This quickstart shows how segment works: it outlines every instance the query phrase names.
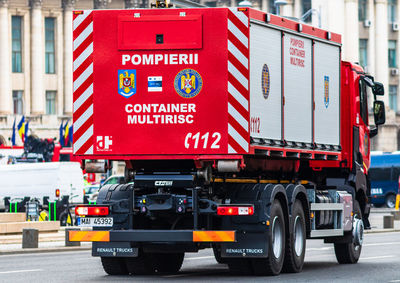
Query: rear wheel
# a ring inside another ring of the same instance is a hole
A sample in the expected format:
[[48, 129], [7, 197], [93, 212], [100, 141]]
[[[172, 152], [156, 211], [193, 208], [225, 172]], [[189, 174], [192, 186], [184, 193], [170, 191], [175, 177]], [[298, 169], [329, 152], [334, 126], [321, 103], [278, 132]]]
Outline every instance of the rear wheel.
[[221, 264], [226, 264], [227, 262], [227, 260], [226, 259], [221, 257], [221, 249], [220, 245], [213, 245], [213, 253], [216, 261]]
[[182, 265], [184, 257], [184, 253], [145, 253], [140, 248], [138, 257], [126, 258], [126, 267], [130, 274], [135, 275], [143, 275], [157, 273], [166, 273], [170, 274], [173, 273], [177, 273], [180, 269]]
[[[362, 245], [363, 229], [362, 222], [362, 216], [360, 206], [357, 200], [355, 200], [353, 208], [354, 212], [353, 227], [353, 233], [355, 229], [362, 229], [356, 238], [353, 234], [353, 239], [352, 243], [335, 243], [334, 246], [335, 253], [337, 260], [340, 264], [353, 264], [358, 262], [361, 253]], [[361, 225], [362, 227], [358, 227]]]
[[177, 273], [180, 269], [182, 265], [184, 258], [184, 253], [156, 253], [152, 254], [149, 255], [152, 259], [154, 266], [155, 271], [159, 273], [169, 273], [167, 274]]
[[252, 262], [253, 270], [256, 275], [277, 275], [281, 272], [283, 265], [284, 261], [285, 249], [285, 220], [281, 204], [278, 200], [274, 200], [271, 206], [270, 219], [270, 224], [268, 232], [268, 258], [264, 259], [253, 259]]
[[385, 199], [385, 205], [389, 208], [395, 208], [396, 200], [396, 196], [393, 194], [389, 194], [391, 195], [387, 195]]
[[104, 270], [107, 274], [112, 275], [124, 275], [128, 274], [128, 271], [125, 264], [124, 259], [125, 258], [111, 257], [101, 257], [101, 262]]
[[283, 268], [284, 272], [296, 273], [301, 271], [303, 267], [304, 263], [305, 252], [306, 242], [306, 231], [304, 211], [300, 200], [296, 200], [292, 208], [292, 220], [290, 224], [292, 227], [292, 233], [287, 237], [285, 258]]
[[125, 262], [128, 273], [134, 275], [142, 275], [151, 274], [155, 272], [155, 268], [151, 258], [148, 253], [144, 253], [142, 249], [138, 249], [138, 256], [136, 257], [129, 257], [125, 258]]

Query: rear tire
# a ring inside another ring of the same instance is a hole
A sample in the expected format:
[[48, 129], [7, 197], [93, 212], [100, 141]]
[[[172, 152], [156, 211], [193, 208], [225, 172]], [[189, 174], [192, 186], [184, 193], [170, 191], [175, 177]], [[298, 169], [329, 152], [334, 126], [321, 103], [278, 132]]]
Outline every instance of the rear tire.
[[151, 258], [154, 265], [154, 268], [156, 272], [161, 273], [173, 274], [178, 272], [180, 269], [183, 263], [184, 257], [184, 253], [153, 253], [155, 254], [150, 254], [150, 258]]
[[281, 204], [276, 198], [271, 205], [270, 218], [270, 225], [268, 231], [268, 258], [264, 259], [252, 259], [252, 263], [253, 269], [255, 275], [278, 275], [281, 271], [283, 266], [285, 254], [285, 220]]
[[305, 219], [304, 212], [302, 204], [300, 200], [296, 200], [292, 208], [292, 220], [290, 224], [292, 227], [292, 232], [287, 237], [285, 258], [283, 268], [283, 272], [292, 273], [297, 273], [301, 271], [303, 267], [304, 263], [305, 252], [306, 246], [306, 232]]
[[[335, 253], [338, 263], [343, 264], [353, 264], [358, 262], [361, 253], [362, 245], [356, 245], [352, 242], [353, 243], [335, 243], [334, 246]], [[360, 206], [357, 200], [356, 201], [355, 199], [353, 208], [354, 212], [354, 217], [357, 218], [362, 219], [362, 216]]]
[[253, 273], [253, 271], [251, 259], [244, 259], [236, 258], [234, 259], [228, 259], [227, 262], [229, 269], [230, 273], [234, 275], [252, 275]]
[[148, 254], [144, 253], [142, 249], [138, 249], [138, 257], [129, 257], [125, 258], [125, 262], [128, 273], [132, 275], [145, 275], [152, 274], [155, 272], [155, 268], [151, 258]]
[[226, 258], [222, 258], [221, 255], [221, 249], [220, 245], [213, 245], [213, 253], [216, 261], [220, 264], [226, 264], [227, 262]]
[[101, 262], [104, 270], [107, 274], [112, 275], [127, 275], [128, 271], [125, 264], [124, 258], [112, 257], [101, 257]]
[[182, 265], [184, 257], [184, 253], [144, 253], [140, 248], [138, 257], [126, 258], [126, 266], [129, 274], [136, 275], [145, 275], [149, 274], [158, 273], [170, 274], [177, 273], [180, 269]]

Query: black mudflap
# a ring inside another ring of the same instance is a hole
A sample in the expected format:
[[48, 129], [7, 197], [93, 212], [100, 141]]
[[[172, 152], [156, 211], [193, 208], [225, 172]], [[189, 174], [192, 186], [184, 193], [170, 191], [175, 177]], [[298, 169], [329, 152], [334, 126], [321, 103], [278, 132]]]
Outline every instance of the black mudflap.
[[250, 216], [227, 216], [222, 219], [222, 230], [236, 230], [236, 237], [237, 241], [233, 243], [225, 243], [221, 244], [221, 258], [240, 258], [264, 258], [268, 257], [268, 232], [269, 226], [266, 224], [269, 223], [270, 207], [270, 201], [273, 197], [274, 191], [278, 189], [285, 190], [282, 186], [267, 184], [229, 184], [229, 194], [225, 202], [232, 204], [254, 204], [254, 215]]
[[221, 257], [237, 258], [250, 257], [268, 257], [267, 233], [257, 232], [259, 233], [253, 233], [249, 232], [243, 233], [237, 232], [236, 235], [237, 242], [229, 243], [225, 243], [221, 244]]
[[138, 255], [138, 248], [131, 247], [131, 243], [127, 242], [93, 242], [92, 245], [92, 256], [109, 257], [137, 257]]

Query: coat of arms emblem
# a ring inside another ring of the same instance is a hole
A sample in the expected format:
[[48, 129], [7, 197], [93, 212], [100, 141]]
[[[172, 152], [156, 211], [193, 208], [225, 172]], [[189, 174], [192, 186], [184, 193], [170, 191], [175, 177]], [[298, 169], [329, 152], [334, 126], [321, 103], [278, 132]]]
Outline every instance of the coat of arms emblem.
[[123, 96], [127, 98], [135, 94], [136, 92], [136, 70], [118, 70], [118, 93]]

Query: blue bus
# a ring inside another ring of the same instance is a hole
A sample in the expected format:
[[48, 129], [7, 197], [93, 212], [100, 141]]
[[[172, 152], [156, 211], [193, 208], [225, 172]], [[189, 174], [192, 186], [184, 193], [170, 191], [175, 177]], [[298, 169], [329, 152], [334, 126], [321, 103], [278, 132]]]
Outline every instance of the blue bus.
[[371, 165], [369, 170], [369, 174], [371, 183], [371, 203], [376, 206], [380, 206], [385, 205], [390, 208], [395, 208], [396, 196], [399, 190], [400, 161], [400, 153], [388, 153], [376, 154], [372, 153], [371, 156]]

